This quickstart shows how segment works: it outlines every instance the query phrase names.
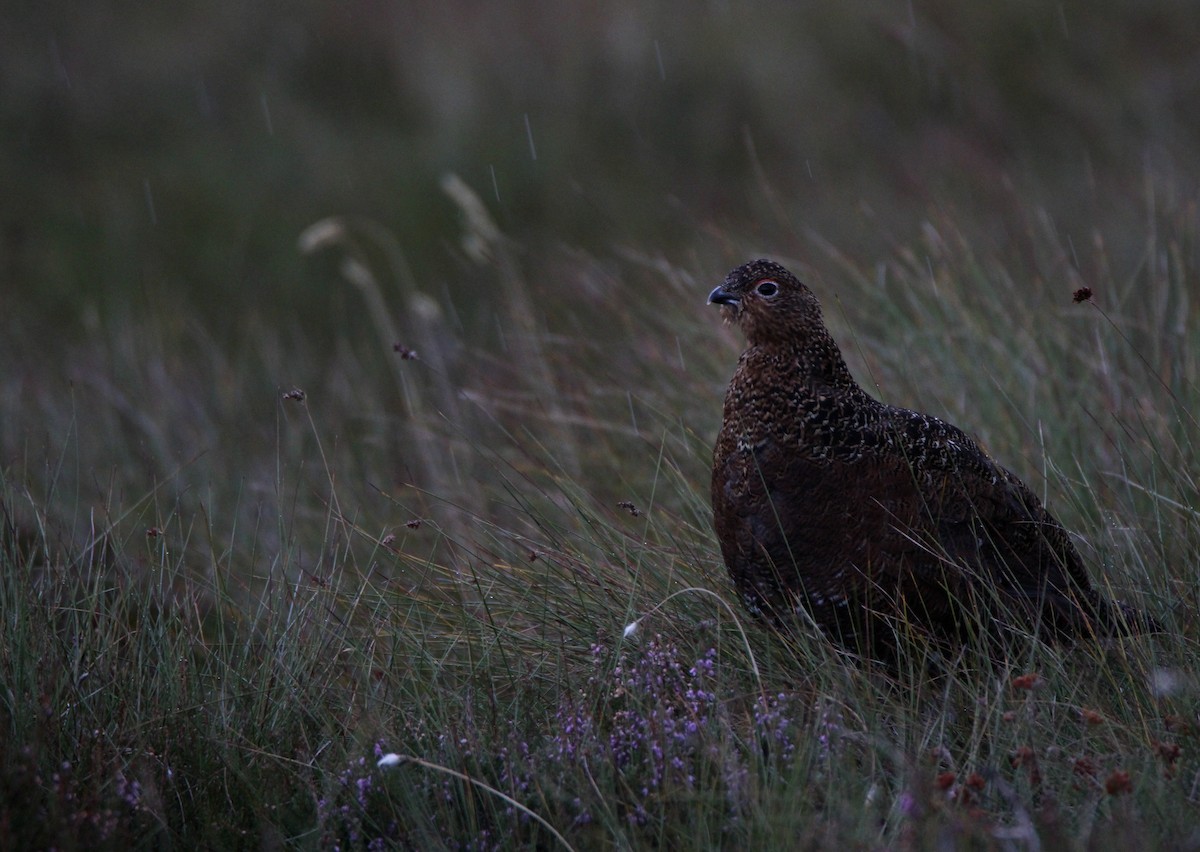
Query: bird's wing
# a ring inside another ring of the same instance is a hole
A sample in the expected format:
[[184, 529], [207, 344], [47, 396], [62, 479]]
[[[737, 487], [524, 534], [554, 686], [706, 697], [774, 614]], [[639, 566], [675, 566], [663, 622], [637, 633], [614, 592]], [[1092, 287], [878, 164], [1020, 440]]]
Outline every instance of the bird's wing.
[[1096, 597], [1080, 556], [1068, 534], [1037, 497], [1016, 475], [993, 460], [977, 443], [959, 429], [934, 418], [925, 417], [919, 445], [911, 438], [904, 444], [912, 449], [909, 458], [911, 473], [921, 493], [925, 513], [936, 526], [938, 543], [948, 558], [1007, 597], [1036, 600], [1066, 614], [1095, 606]]

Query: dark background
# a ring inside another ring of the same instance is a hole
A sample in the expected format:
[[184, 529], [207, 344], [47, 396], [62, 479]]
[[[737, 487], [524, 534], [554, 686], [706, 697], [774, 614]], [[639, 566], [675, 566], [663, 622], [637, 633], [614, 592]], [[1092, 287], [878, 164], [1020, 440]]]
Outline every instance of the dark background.
[[[535, 278], [550, 248], [568, 246], [610, 257], [617, 247], [686, 258], [714, 277], [743, 256], [727, 244], [745, 239], [767, 251], [806, 255], [809, 234], [869, 257], [911, 237], [931, 208], [948, 209], [975, 239], [1005, 244], [1023, 239], [1010, 214], [1015, 202], [1045, 207], [1057, 227], [1077, 241], [1100, 227], [1120, 261], [1136, 257], [1144, 213], [1134, 209], [1148, 182], [1189, 195], [1195, 187], [1200, 115], [1200, 8], [1180, 1], [965, 4], [949, 2], [555, 4], [235, 2], [154, 5], [98, 3], [9, 4], [0, 15], [0, 228], [0, 285], [8, 315], [69, 338], [85, 323], [142, 312], [185, 311], [222, 339], [238, 337], [246, 315], [268, 313], [300, 324], [309, 342], [332, 341], [342, 321], [327, 271], [296, 251], [296, 236], [312, 222], [335, 213], [368, 216], [395, 234], [416, 277], [436, 293], [444, 280], [462, 277], [451, 259], [459, 231], [456, 211], [438, 187], [443, 173], [456, 172], [487, 202], [503, 229], [526, 246]], [[489, 297], [467, 287], [459, 307], [470, 317]]]

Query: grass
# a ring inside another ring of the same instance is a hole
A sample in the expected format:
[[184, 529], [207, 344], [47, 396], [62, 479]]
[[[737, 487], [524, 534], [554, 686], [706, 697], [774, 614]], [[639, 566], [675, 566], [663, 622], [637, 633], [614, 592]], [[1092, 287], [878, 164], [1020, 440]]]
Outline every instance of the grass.
[[[6, 382], [0, 601], [3, 617], [0, 845], [69, 848], [284, 846], [304, 848], [887, 847], [1192, 847], [1200, 781], [1197, 624], [1197, 306], [1189, 291], [1199, 269], [1194, 205], [1145, 205], [1144, 258], [1124, 272], [1107, 262], [1103, 238], [1073, 249], [1039, 210], [1026, 210], [1022, 244], [989, 247], [935, 211], [920, 238], [874, 266], [811, 234], [809, 277], [858, 377], [890, 401], [930, 410], [968, 427], [1041, 493], [1082, 544], [1096, 580], [1166, 623], [1164, 636], [1063, 650], [1030, 645], [1000, 671], [961, 664], [930, 678], [919, 655], [895, 678], [851, 663], [813, 635], [784, 642], [742, 611], [724, 574], [708, 525], [707, 466], [723, 388], [740, 344], [701, 304], [719, 270], [621, 251], [608, 261], [566, 251], [555, 279], [531, 277], [521, 252], [466, 184], [447, 182], [465, 228], [461, 271], [499, 292], [494, 342], [481, 342], [447, 305], [415, 287], [386, 229], [357, 220], [325, 220], [301, 244], [332, 261], [330, 285], [361, 301], [361, 323], [324, 358], [257, 318], [241, 352], [230, 353], [184, 317], [93, 330], [70, 350], [70, 391], [28, 365], [26, 339], [6, 344], [25, 380]], [[578, 306], [551, 323], [543, 309], [565, 285]]]
[[[922, 848], [1196, 848], [1200, 790], [1198, 437], [1200, 324], [1194, 59], [1200, 8], [1172, 2], [1019, 4], [714, 4], [686, 17], [663, 5], [617, 1], [580, 12], [534, 0], [463, 10], [461, 3], [363, 8], [181, 3], [168, 15], [49, 2], [35, 15], [8, 14], [0, 72], [0, 498], [0, 848]], [[708, 468], [724, 389], [742, 342], [702, 302], [724, 271], [759, 254], [783, 259], [813, 287], [856, 375], [873, 394], [959, 423], [1032, 486], [1076, 537], [1096, 582], [1164, 622], [1167, 634], [1103, 646], [1023, 647], [997, 671], [951, 660], [931, 677], [919, 645], [894, 677], [852, 663], [813, 635], [781, 640], [743, 612], [709, 531]]]

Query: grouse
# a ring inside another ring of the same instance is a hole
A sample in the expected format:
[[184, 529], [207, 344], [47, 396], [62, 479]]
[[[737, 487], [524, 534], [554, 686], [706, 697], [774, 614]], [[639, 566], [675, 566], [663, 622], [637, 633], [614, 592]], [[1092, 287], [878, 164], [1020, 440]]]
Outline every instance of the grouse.
[[888, 656], [903, 628], [941, 640], [992, 639], [1034, 632], [1053, 640], [1123, 635], [1157, 629], [1155, 624], [1126, 605], [1105, 600], [1091, 585], [1081, 558], [1065, 530], [1019, 478], [994, 460], [962, 430], [937, 418], [876, 401], [857, 384], [823, 321], [820, 306], [811, 290], [780, 264], [760, 259], [735, 268], [709, 297], [749, 340], [725, 396], [722, 426], [714, 448], [711, 495], [715, 529], [725, 564], [749, 609], [779, 625], [810, 619], [837, 643], [871, 655]]

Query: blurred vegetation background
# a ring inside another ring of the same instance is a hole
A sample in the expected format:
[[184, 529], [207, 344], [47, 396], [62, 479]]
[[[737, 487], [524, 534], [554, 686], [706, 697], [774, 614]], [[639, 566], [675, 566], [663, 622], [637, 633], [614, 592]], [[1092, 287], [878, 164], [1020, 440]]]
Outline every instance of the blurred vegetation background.
[[450, 257], [459, 232], [455, 209], [438, 188], [443, 173], [456, 172], [484, 198], [504, 229], [529, 249], [531, 279], [554, 275], [546, 247], [583, 247], [610, 258], [616, 245], [688, 261], [707, 281], [744, 254], [737, 238], [775, 252], [808, 256], [810, 231], [844, 248], [879, 253], [915, 234], [931, 206], [949, 208], [975, 239], [1020, 243], [1013, 204], [1044, 205], [1062, 230], [1085, 242], [1100, 227], [1122, 263], [1136, 255], [1143, 212], [1134, 203], [1148, 178], [1187, 194], [1195, 185], [1200, 137], [1200, 9], [1175, 1], [1020, 3], [985, 8], [946, 2], [704, 4], [611, 2], [566, 7], [550, 3], [219, 2], [153, 9], [97, 3], [16, 4], [0, 14], [6, 42], [0, 60], [2, 283], [9, 314], [71, 340], [87, 324], [159, 309], [182, 312], [224, 340], [264, 313], [324, 346], [355, 321], [322, 270], [294, 250], [299, 232], [332, 213], [369, 217], [394, 232], [418, 281], [434, 292], [453, 280], [455, 305], [473, 322], [487, 309], [488, 293], [469, 284]]

